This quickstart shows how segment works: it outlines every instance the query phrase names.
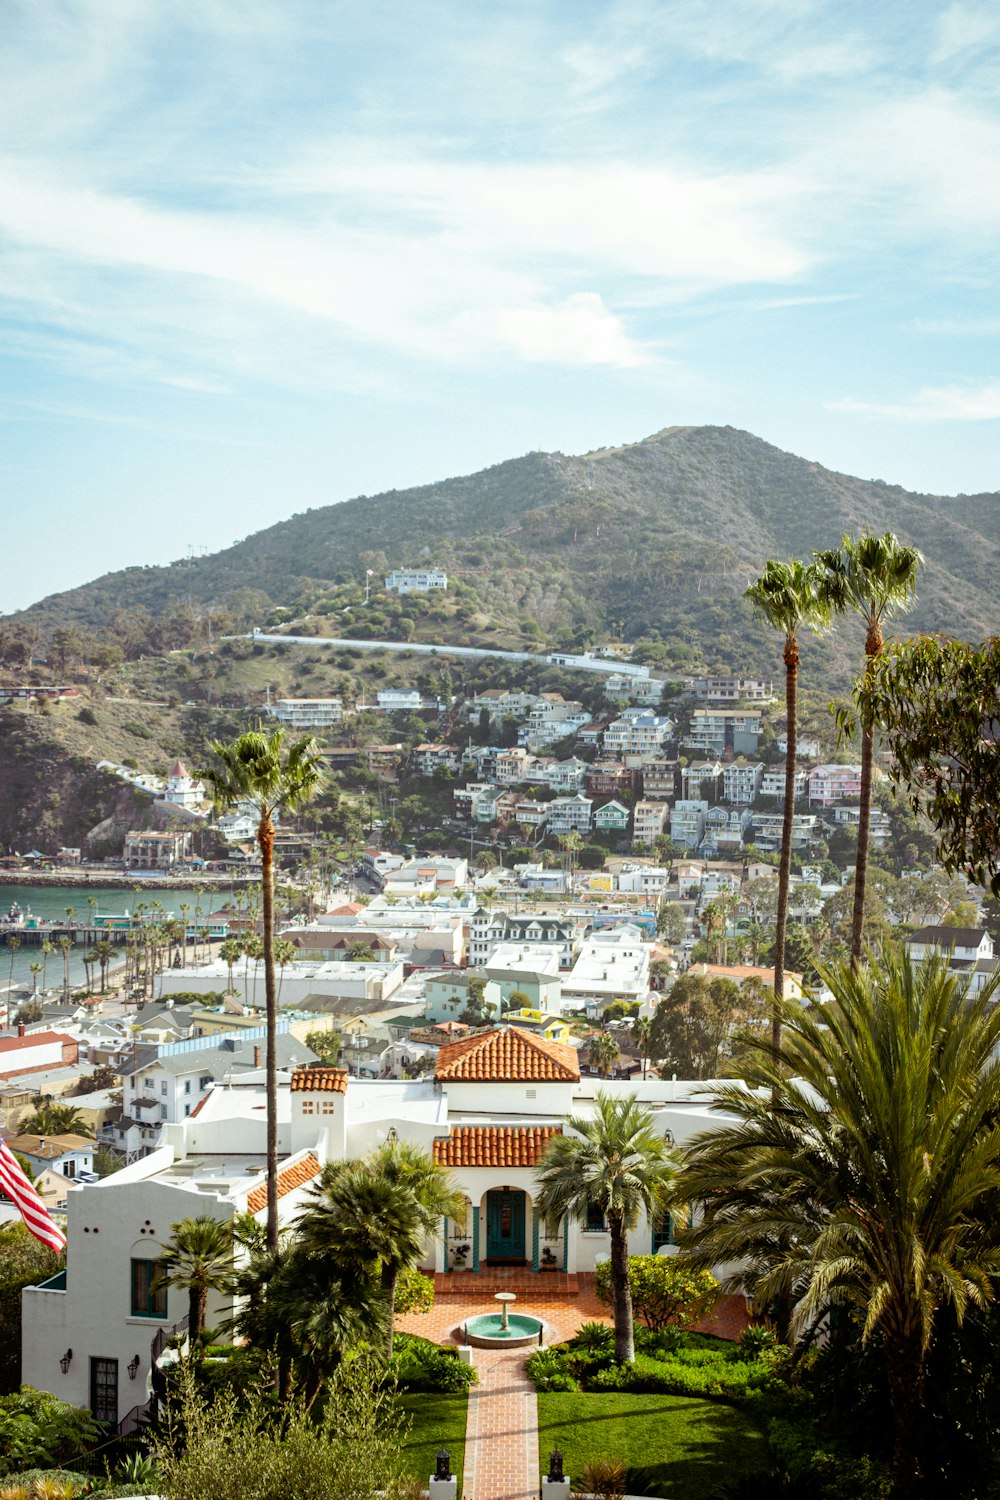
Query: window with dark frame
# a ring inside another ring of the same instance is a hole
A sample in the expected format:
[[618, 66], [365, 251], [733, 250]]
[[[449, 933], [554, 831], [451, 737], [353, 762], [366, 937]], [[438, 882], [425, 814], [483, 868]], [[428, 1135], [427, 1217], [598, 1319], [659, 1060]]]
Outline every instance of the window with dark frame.
[[159, 1277], [162, 1262], [146, 1259], [131, 1259], [131, 1316], [166, 1319], [167, 1314], [167, 1287]]

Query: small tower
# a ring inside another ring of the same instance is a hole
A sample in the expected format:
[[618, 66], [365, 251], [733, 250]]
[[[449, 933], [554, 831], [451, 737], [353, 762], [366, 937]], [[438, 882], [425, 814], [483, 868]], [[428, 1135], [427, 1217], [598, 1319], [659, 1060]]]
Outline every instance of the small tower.
[[[349, 1076], [346, 1069], [331, 1067], [304, 1067], [293, 1070], [291, 1077], [291, 1130], [290, 1149], [292, 1154], [320, 1143], [321, 1154], [328, 1160], [344, 1160], [347, 1155], [346, 1097]], [[319, 1139], [325, 1130], [325, 1142]]]

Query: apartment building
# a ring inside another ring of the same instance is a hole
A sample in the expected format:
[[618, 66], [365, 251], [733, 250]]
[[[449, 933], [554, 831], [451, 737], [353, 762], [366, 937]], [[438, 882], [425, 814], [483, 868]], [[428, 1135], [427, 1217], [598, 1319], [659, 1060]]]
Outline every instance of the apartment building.
[[761, 713], [752, 710], [742, 711], [730, 711], [714, 708], [697, 708], [692, 712], [691, 727], [683, 739], [686, 745], [707, 755], [723, 756], [727, 751], [735, 755], [752, 755], [757, 751], [762, 730]]
[[604, 751], [623, 759], [626, 754], [655, 754], [671, 736], [674, 726], [670, 719], [648, 711], [626, 710], [624, 714], [610, 723], [604, 733]]
[[720, 761], [714, 758], [694, 761], [681, 769], [681, 796], [687, 800], [704, 800], [713, 803], [721, 799], [723, 792], [723, 768]]
[[769, 680], [761, 680], [737, 676], [709, 676], [690, 680], [690, 690], [698, 702], [707, 706], [719, 706], [755, 703], [768, 703], [773, 701], [773, 683]]
[[830, 807], [853, 798], [859, 798], [861, 786], [861, 765], [823, 764], [816, 767], [810, 772], [808, 782], [808, 802], [810, 807]]
[[723, 773], [723, 794], [726, 801], [735, 806], [748, 806], [759, 796], [764, 770], [764, 763], [739, 760], [725, 766]]
[[342, 722], [344, 713], [342, 697], [323, 698], [282, 698], [267, 706], [267, 714], [281, 723], [293, 729], [306, 731], [325, 728]]
[[127, 832], [124, 849], [124, 863], [127, 868], [138, 870], [157, 870], [170, 869], [190, 856], [192, 834], [188, 831], [175, 830], [165, 831], [142, 830]]
[[[762, 777], [759, 795], [764, 798], [768, 798], [784, 802], [786, 764], [780, 763], [766, 768]], [[809, 767], [797, 767], [794, 776], [794, 800], [797, 801], [806, 794], [809, 775]]]
[[687, 849], [696, 849], [701, 843], [705, 829], [705, 818], [709, 805], [705, 799], [680, 799], [674, 803], [670, 816], [670, 837], [674, 844]]
[[418, 570], [412, 569], [395, 569], [385, 576], [385, 590], [401, 594], [416, 592], [426, 593], [436, 590], [447, 590], [448, 582], [446, 571], [435, 569]]
[[593, 801], [581, 793], [574, 796], [558, 797], [548, 804], [548, 831], [553, 834], [567, 833], [573, 831], [585, 834], [591, 830]]
[[655, 839], [663, 834], [669, 810], [666, 802], [641, 800], [635, 804], [633, 811], [633, 843], [642, 843], [651, 845]]

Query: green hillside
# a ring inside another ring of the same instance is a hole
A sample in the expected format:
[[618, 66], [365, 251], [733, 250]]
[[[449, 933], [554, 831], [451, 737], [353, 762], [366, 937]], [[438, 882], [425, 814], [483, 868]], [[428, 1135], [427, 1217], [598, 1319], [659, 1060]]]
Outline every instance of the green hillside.
[[[752, 621], [739, 596], [767, 556], [805, 555], [865, 526], [893, 530], [927, 555], [917, 606], [906, 627], [980, 636], [994, 628], [998, 601], [999, 495], [946, 497], [913, 494], [898, 487], [837, 474], [733, 428], [669, 428], [637, 444], [580, 455], [531, 454], [468, 476], [408, 490], [361, 497], [293, 516], [211, 556], [158, 568], [131, 568], [42, 601], [23, 615], [47, 631], [57, 624], [102, 629], [117, 611], [221, 610], [220, 619], [236, 628], [265, 621], [278, 606], [297, 618], [327, 614], [327, 634], [348, 633], [344, 608], [356, 608], [366, 567], [378, 576], [390, 566], [432, 563], [446, 567], [453, 582], [447, 598], [414, 611], [414, 640], [484, 641], [530, 648], [582, 633], [660, 638], [672, 646], [671, 658], [774, 670], [774, 643]], [[855, 643], [842, 635], [822, 652], [825, 670], [844, 682]], [[375, 633], [393, 634], [376, 618]], [[365, 634], [356, 613], [354, 634]]]

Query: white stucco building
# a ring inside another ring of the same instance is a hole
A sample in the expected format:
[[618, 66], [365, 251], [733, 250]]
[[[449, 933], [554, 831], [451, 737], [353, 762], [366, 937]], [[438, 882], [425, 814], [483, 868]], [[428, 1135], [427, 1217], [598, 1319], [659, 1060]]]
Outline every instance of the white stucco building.
[[[610, 1248], [603, 1217], [596, 1211], [585, 1225], [563, 1222], [549, 1230], [538, 1211], [535, 1168], [549, 1141], [566, 1128], [566, 1117], [591, 1114], [600, 1081], [581, 1078], [575, 1049], [502, 1025], [441, 1047], [432, 1080], [413, 1082], [359, 1080], [336, 1068], [306, 1068], [280, 1075], [278, 1107], [280, 1222], [293, 1222], [325, 1161], [362, 1157], [394, 1137], [429, 1151], [450, 1173], [465, 1202], [461, 1220], [442, 1221], [439, 1236], [425, 1247], [425, 1270], [475, 1272], [488, 1267], [590, 1271]], [[70, 1188], [67, 1195], [67, 1270], [23, 1294], [22, 1377], [27, 1383], [90, 1409], [108, 1424], [119, 1423], [148, 1399], [154, 1362], [187, 1310], [184, 1291], [156, 1287], [155, 1271], [177, 1221], [205, 1215], [228, 1223], [239, 1212], [266, 1217], [264, 1077], [256, 1071], [215, 1086], [189, 1118], [163, 1126], [160, 1147], [152, 1155], [97, 1183]], [[720, 1117], [710, 1115], [704, 1084], [636, 1080], [602, 1085], [610, 1094], [639, 1094], [666, 1140], [680, 1143]], [[629, 1237], [635, 1253], [658, 1249], [670, 1239], [669, 1223], [641, 1221]], [[217, 1327], [232, 1309], [227, 1299], [213, 1293], [208, 1306], [208, 1325]]]

